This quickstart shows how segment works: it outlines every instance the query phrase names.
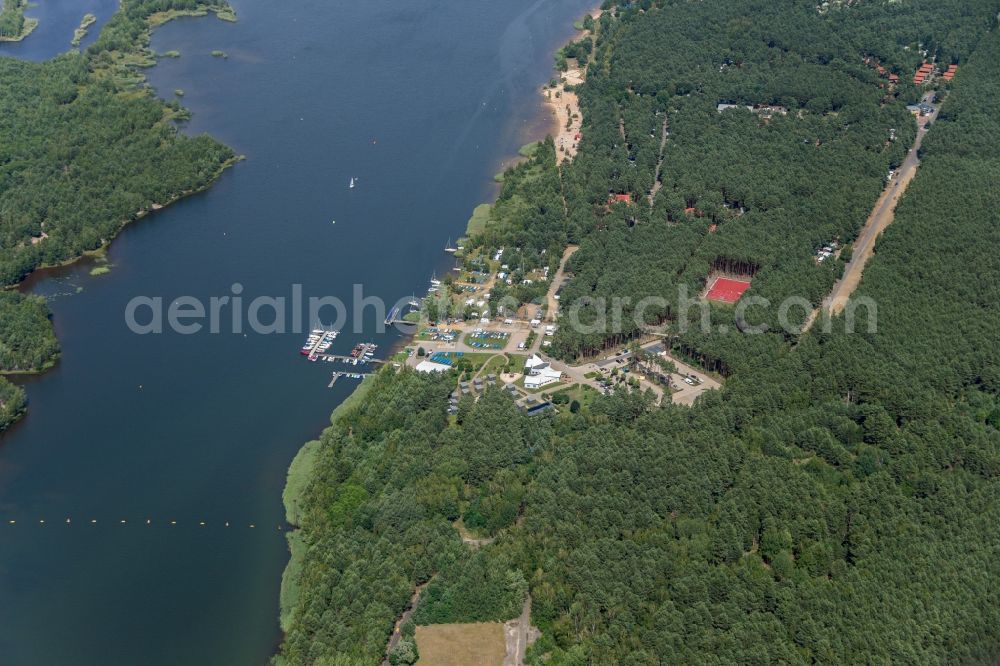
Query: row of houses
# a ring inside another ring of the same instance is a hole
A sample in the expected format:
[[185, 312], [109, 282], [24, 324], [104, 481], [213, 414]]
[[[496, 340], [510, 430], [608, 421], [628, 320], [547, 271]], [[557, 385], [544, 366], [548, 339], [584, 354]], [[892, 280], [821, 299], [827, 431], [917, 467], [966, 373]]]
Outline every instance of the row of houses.
[[769, 117], [776, 115], [787, 115], [788, 109], [784, 106], [768, 104], [748, 105], [741, 105], [725, 102], [721, 102], [717, 104], [717, 111], [721, 113], [727, 110], [743, 108], [751, 112], [762, 116]]
[[[933, 64], [925, 62], [918, 69], [914, 76], [914, 84], [920, 85], [928, 81], [936, 70]], [[951, 81], [957, 73], [958, 65], [952, 64], [947, 67], [941, 74], [941, 78], [945, 81]]]
[[919, 85], [923, 84], [933, 71], [934, 67], [932, 63], [924, 62], [918, 69], [914, 76], [914, 84]]

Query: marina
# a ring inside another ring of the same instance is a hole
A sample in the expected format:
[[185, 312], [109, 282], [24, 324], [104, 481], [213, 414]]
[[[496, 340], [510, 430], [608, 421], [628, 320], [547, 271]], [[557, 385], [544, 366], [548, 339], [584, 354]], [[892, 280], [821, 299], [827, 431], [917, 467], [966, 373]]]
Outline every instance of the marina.
[[[311, 332], [305, 344], [300, 351], [301, 355], [306, 355], [310, 361], [340, 362], [352, 365], [362, 365], [370, 363], [383, 363], [385, 360], [373, 358], [378, 345], [371, 342], [358, 343], [348, 355], [342, 355], [327, 353], [332, 345], [334, 339], [339, 335], [339, 331], [333, 330], [316, 329]], [[339, 373], [343, 374], [353, 374], [351, 373]]]
[[307, 356], [310, 361], [315, 361], [329, 349], [340, 332], [335, 330], [314, 329], [308, 337], [305, 344], [300, 350], [300, 354]]
[[[122, 306], [138, 295], [190, 295], [205, 303], [239, 281], [248, 301], [301, 282], [304, 294], [349, 299], [351, 284], [362, 283], [366, 294], [424, 294], [430, 271], [451, 272], [441, 237], [456, 239], [474, 206], [492, 197], [497, 163], [527, 141], [520, 128], [548, 121], [539, 110], [537, 88], [550, 78], [553, 51], [569, 33], [569, 23], [588, 7], [579, 0], [490, 3], [409, 3], [404, 10], [386, 3], [285, 3], [239, 0], [237, 23], [187, 16], [155, 28], [150, 49], [183, 53], [144, 70], [151, 90], [170, 99], [178, 88], [191, 115], [180, 131], [193, 136], [208, 134], [248, 156], [204, 193], [187, 197], [124, 229], [107, 250], [112, 273], [92, 278], [88, 262], [38, 274], [26, 289], [49, 298], [62, 352], [57, 366], [44, 375], [23, 378], [31, 404], [28, 416], [2, 437], [0, 497], [4, 519], [18, 519], [0, 550], [0, 662], [11, 664], [190, 666], [267, 663], [284, 637], [277, 622], [280, 579], [288, 560], [288, 545], [274, 526], [286, 524], [280, 497], [293, 456], [330, 423], [330, 412], [362, 382], [348, 378], [323, 391], [333, 371], [368, 373], [382, 366], [341, 362], [310, 363], [298, 353], [317, 321], [287, 335], [136, 335], [123, 323]], [[4, 43], [0, 51], [63, 53], [84, 11], [99, 16], [81, 49], [87, 49], [118, 1], [38, 2], [39, 29], [18, 46]], [[383, 314], [369, 317], [364, 334], [343, 329], [325, 354], [348, 355], [356, 342], [375, 341], [381, 357], [400, 341], [399, 331], [376, 332]], [[378, 47], [394, 43], [408, 54], [402, 66], [397, 51]], [[213, 48], [227, 52], [229, 59], [211, 57]], [[425, 17], [415, 30], [408, 17]]]

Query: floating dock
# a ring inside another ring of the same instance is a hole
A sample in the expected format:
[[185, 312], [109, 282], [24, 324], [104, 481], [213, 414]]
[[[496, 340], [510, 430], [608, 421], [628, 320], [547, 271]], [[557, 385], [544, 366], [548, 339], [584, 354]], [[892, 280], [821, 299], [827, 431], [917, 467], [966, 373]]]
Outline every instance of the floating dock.
[[405, 316], [411, 312], [419, 310], [420, 302], [414, 298], [407, 303], [409, 307], [406, 312], [403, 312], [404, 308], [400, 306], [393, 307], [386, 318], [384, 322], [386, 326], [391, 326], [397, 324], [401, 324], [415, 326], [416, 322], [406, 320]]
[[328, 388], [332, 388], [338, 379], [342, 377], [353, 379], [363, 379], [371, 373], [362, 373], [346, 372], [336, 371], [332, 373]]
[[339, 331], [335, 330], [314, 329], [308, 337], [305, 344], [300, 351], [301, 354], [307, 356], [310, 361], [315, 361], [327, 351], [332, 345], [335, 338], [339, 335]]
[[356, 345], [349, 355], [341, 355], [322, 353], [315, 354], [317, 360], [321, 360], [329, 362], [341, 362], [353, 365], [363, 365], [369, 363], [384, 363], [384, 359], [377, 359], [373, 357], [378, 345], [374, 343], [369, 342]]

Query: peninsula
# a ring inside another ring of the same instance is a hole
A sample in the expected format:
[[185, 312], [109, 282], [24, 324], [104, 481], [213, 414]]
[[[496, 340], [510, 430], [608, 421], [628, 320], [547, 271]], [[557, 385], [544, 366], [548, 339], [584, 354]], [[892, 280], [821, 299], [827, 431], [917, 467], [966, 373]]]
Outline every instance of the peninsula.
[[[174, 122], [185, 112], [176, 102], [167, 103], [152, 95], [136, 67], [155, 58], [149, 48], [150, 29], [175, 16], [213, 12], [229, 20], [233, 14], [223, 0], [205, 0], [192, 9], [188, 1], [125, 0], [91, 47], [40, 64], [0, 57], [0, 86], [5, 92], [5, 108], [0, 117], [0, 161], [8, 165], [0, 189], [0, 313], [0, 374], [43, 372], [56, 362], [58, 347], [44, 300], [17, 293], [14, 289], [32, 270], [69, 263], [106, 246], [123, 226], [178, 199], [210, 186], [237, 158], [229, 148], [206, 136], [189, 137], [179, 132]], [[23, 391], [0, 376], [0, 432], [23, 414], [27, 403]], [[6, 0], [3, 25], [24, 8], [21, 0]], [[49, 150], [53, 146], [73, 146], [73, 150]]]

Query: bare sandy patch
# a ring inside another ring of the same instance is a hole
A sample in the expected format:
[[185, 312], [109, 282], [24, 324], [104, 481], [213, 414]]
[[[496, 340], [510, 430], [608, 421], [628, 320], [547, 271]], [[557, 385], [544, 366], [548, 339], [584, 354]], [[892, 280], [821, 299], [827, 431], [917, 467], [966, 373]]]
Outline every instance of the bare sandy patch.
[[470, 623], [466, 624], [442, 624], [416, 627], [415, 636], [420, 657], [417, 663], [421, 666], [503, 666], [507, 650], [505, 638], [504, 625], [500, 623]]

